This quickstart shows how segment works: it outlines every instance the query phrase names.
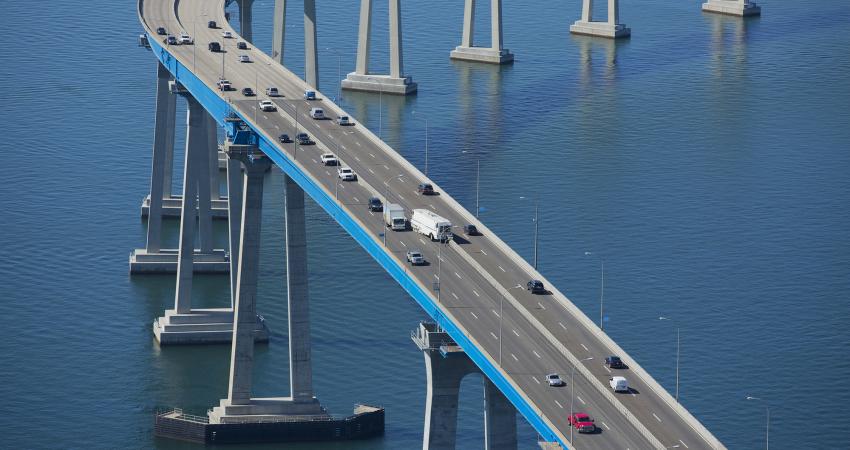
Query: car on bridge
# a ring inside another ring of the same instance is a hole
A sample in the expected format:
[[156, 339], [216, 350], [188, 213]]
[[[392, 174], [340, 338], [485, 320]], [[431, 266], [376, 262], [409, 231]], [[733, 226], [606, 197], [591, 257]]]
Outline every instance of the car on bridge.
[[242, 50], [247, 50], [248, 48], [247, 43], [243, 41], [239, 41], [237, 44], [237, 49]]
[[265, 112], [272, 112], [277, 110], [277, 109], [274, 103], [269, 100], [260, 100], [259, 105], [260, 109]]
[[478, 230], [476, 226], [472, 224], [468, 224], [463, 226], [463, 233], [469, 236], [477, 236], [481, 234]]
[[182, 32], [180, 38], [180, 43], [183, 44], [193, 44], [193, 40], [186, 32]]
[[593, 433], [596, 431], [596, 427], [594, 421], [588, 414], [584, 413], [573, 413], [568, 417], [568, 421], [571, 426], [576, 428], [579, 433]]
[[377, 197], [370, 197], [368, 201], [368, 207], [370, 211], [375, 212], [379, 212], [383, 211], [383, 204], [379, 198]]
[[357, 181], [357, 176], [351, 168], [347, 167], [342, 167], [337, 170], [339, 179], [343, 181]]
[[276, 97], [280, 96], [278, 89], [275, 87], [267, 87], [265, 91], [267, 96], [272, 97]]
[[432, 185], [429, 183], [420, 183], [417, 187], [417, 192], [422, 195], [433, 195], [435, 192]]
[[316, 94], [316, 92], [312, 90], [306, 90], [304, 93], [304, 99], [307, 100], [315, 100], [317, 99]]
[[533, 294], [541, 294], [546, 292], [545, 287], [542, 281], [534, 279], [527, 281], [526, 289]]
[[222, 91], [228, 91], [232, 89], [232, 86], [229, 80], [225, 79], [219, 79], [216, 84], [219, 90]]
[[565, 385], [565, 382], [560, 378], [559, 374], [555, 373], [550, 374], [546, 375], [546, 380], [549, 386], [554, 387], [560, 387]]
[[167, 35], [167, 32], [165, 28], [163, 27], [157, 27], [156, 29], [156, 33], [159, 35]]
[[227, 38], [229, 39], [233, 37], [232, 33], [229, 31], [226, 30], [222, 32], [222, 36], [223, 38]]
[[249, 87], [245, 87], [247, 88], [243, 88], [241, 92], [242, 92], [243, 96], [251, 97], [256, 95], [254, 91]]
[[336, 121], [337, 124], [341, 126], [352, 126], [354, 125], [353, 121], [351, 121], [349, 117], [344, 115], [342, 116], [337, 116]]
[[326, 153], [321, 155], [320, 160], [321, 158], [321, 163], [326, 166], [337, 166], [339, 162], [337, 158], [334, 154], [330, 153]]
[[172, 35], [168, 35], [166, 39], [166, 44], [169, 45], [179, 45], [179, 42], [176, 37]]
[[324, 120], [325, 118], [324, 112], [322, 108], [311, 108], [310, 115], [314, 120]]
[[622, 361], [620, 357], [616, 356], [607, 356], [604, 363], [608, 368], [615, 369], [623, 369], [627, 368], [625, 364]]
[[279, 142], [282, 143], [292, 143], [293, 141], [289, 136], [288, 134], [281, 134], [279, 137]]
[[208, 28], [212, 29], [216, 29], [217, 28], [217, 24], [216, 22], [211, 20], [212, 21], [208, 21], [208, 25], [207, 23]]
[[250, 63], [251, 61], [250, 57], [246, 54], [241, 54], [243, 55], [239, 55], [239, 62], [242, 63]]
[[424, 257], [420, 251], [416, 250], [407, 250], [406, 255], [407, 261], [413, 265], [423, 265], [426, 261]]
[[631, 392], [626, 378], [621, 376], [615, 376], [610, 378], [609, 379], [609, 384], [612, 389], [616, 392], [624, 392], [626, 393]]
[[208, 47], [209, 51], [214, 52], [220, 52], [221, 50], [221, 44], [218, 42], [209, 42]]
[[307, 133], [298, 133], [296, 136], [296, 140], [299, 145], [314, 145], [315, 141], [312, 140]]

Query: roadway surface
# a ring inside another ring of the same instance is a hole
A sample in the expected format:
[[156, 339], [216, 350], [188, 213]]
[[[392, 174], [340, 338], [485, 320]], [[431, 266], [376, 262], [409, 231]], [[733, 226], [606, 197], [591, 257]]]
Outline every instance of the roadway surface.
[[[152, 39], [164, 40], [154, 32], [159, 25], [178, 38], [183, 30], [194, 38], [196, 45], [168, 46], [168, 50], [212, 89], [223, 72], [236, 89], [222, 94], [245, 118], [252, 117], [258, 131], [275, 143], [280, 133], [307, 132], [318, 144], [296, 147], [295, 143], [277, 144], [279, 149], [300, 163], [307, 174], [324, 187], [379, 240], [386, 231], [386, 248], [404, 265], [406, 250], [420, 250], [430, 264], [406, 269], [427, 287], [451, 317], [493, 359], [538, 412], [568, 442], [571, 436], [567, 418], [571, 409], [592, 415], [600, 431], [590, 435], [573, 434], [575, 449], [645, 449], [654, 447], [619, 409], [625, 408], [666, 447], [695, 449], [713, 448], [673, 407], [659, 391], [647, 385], [656, 381], [637, 376], [630, 370], [610, 370], [602, 364], [605, 357], [615, 353], [598, 336], [599, 331], [558, 292], [534, 296], [524, 288], [529, 279], [540, 278], [524, 260], [507, 248], [435, 185], [439, 195], [421, 196], [415, 191], [418, 183], [429, 180], [385, 146], [377, 145], [359, 123], [349, 127], [338, 126], [333, 120], [314, 120], [309, 117], [310, 107], [321, 106], [331, 118], [340, 110], [327, 99], [303, 101], [304, 82], [249, 43], [247, 51], [235, 49], [240, 38], [224, 18], [224, 0], [143, 0], [142, 13]], [[413, 208], [430, 209], [455, 224], [476, 223], [485, 233], [481, 236], [460, 236], [447, 246], [410, 231], [394, 232], [384, 227], [382, 214], [368, 211], [367, 201], [372, 195], [403, 206], [409, 219]], [[333, 153], [359, 176], [356, 182], [339, 181], [335, 167], [326, 167], [319, 162], [322, 153]], [[612, 374], [625, 376], [633, 389], [629, 394], [617, 394], [614, 404], [602, 392]], [[563, 352], [563, 346], [578, 359], [592, 358], [582, 362], [592, 375], [589, 380], [576, 369], [574, 397], [569, 386], [572, 366]], [[258, 100], [268, 99], [263, 93], [270, 85], [278, 88], [283, 97], [269, 98], [278, 106], [275, 112], [258, 111]], [[558, 388], [546, 385], [545, 374], [558, 372], [568, 385]], [[211, 40], [225, 44], [223, 53], [211, 53], [206, 46]], [[258, 97], [244, 97], [240, 91], [250, 86]], [[249, 54], [252, 63], [239, 63], [240, 54]], [[218, 22], [219, 29], [207, 29], [209, 19]], [[222, 38], [223, 30], [230, 30], [235, 38]]]

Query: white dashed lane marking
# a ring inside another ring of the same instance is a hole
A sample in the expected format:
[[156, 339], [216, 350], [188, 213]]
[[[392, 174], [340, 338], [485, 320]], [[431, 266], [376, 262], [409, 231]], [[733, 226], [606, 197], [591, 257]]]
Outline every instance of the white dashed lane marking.
[[558, 323], [565, 331], [566, 329], [566, 328], [563, 323], [559, 322]]
[[497, 267], [504, 273], [506, 273], [505, 269], [500, 266]]
[[512, 329], [512, 332], [518, 337], [520, 336], [518, 332], [514, 329]]
[[690, 448], [681, 440], [678, 441], [686, 448]]
[[541, 358], [541, 355], [539, 354], [534, 350], [533, 349], [533, 353], [536, 357]]
[[538, 384], [540, 384], [540, 382], [536, 377], [532, 376], [531, 378]]
[[454, 273], [458, 279], [462, 279], [462, 277], [456, 272], [454, 272]]
[[481, 253], [486, 256], [488, 254], [483, 250], [481, 250]]
[[583, 405], [586, 404], [585, 402], [580, 396], [576, 395], [576, 397]]
[[511, 352], [511, 357], [516, 361], [518, 361], [518, 358], [512, 353]]
[[555, 399], [555, 403], [558, 404], [556, 405], [562, 409], [564, 409], [564, 408], [561, 403], [556, 400]]
[[490, 332], [490, 333], [493, 338], [498, 340], [498, 337], [492, 332]]
[[537, 303], [540, 308], [544, 310], [547, 309], [539, 302]]
[[605, 422], [601, 422], [604, 427], [609, 430], [611, 429]]
[[498, 317], [500, 317], [499, 313], [494, 309], [491, 309], [491, 310], [495, 316], [496, 315]]
[[585, 349], [584, 350], [589, 352], [589, 349], [583, 344], [581, 344], [581, 347]]
[[407, 246], [403, 241], [399, 241], [402, 246], [407, 247]]
[[450, 294], [457, 300], [459, 300], [459, 297], [453, 292]]
[[477, 297], [481, 297], [480, 296], [477, 292], [478, 291], [472, 290], [473, 294]]
[[652, 413], [653, 416], [657, 421], [662, 422], [660, 418], [654, 413]]
[[478, 317], [474, 312], [470, 311], [470, 314], [476, 319], [478, 319]]

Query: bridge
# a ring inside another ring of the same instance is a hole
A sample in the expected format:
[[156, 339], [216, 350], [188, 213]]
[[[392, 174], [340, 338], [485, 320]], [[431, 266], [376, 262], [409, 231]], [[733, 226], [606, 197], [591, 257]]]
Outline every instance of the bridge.
[[[250, 45], [252, 0], [239, 0], [242, 37], [231, 28], [225, 13], [226, 0], [138, 0], [138, 14], [145, 31], [141, 39], [157, 58], [157, 106], [151, 188], [148, 209], [148, 246], [131, 257], [131, 267], [152, 261], [160, 270], [177, 272], [175, 306], [152, 324], [160, 343], [230, 342], [232, 347], [228, 396], [203, 419], [215, 425], [265, 423], [310, 417], [316, 420], [329, 416], [312, 391], [307, 250], [304, 208], [305, 192], [399, 283], [431, 318], [411, 335], [423, 352], [429, 377], [423, 449], [453, 448], [460, 380], [468, 373], [479, 372], [485, 376], [485, 424], [487, 448], [516, 448], [515, 416], [518, 411], [537, 431], [547, 446], [588, 449], [637, 449], [660, 448], [721, 449], [725, 446], [538, 271], [435, 183], [360, 123], [345, 127], [334, 120], [314, 120], [310, 108], [320, 107], [328, 117], [350, 116], [317, 89], [316, 16], [314, 0], [304, 0], [306, 82], [282, 65], [285, 0], [277, 0], [273, 58]], [[259, 399], [251, 395], [254, 343], [268, 338], [267, 324], [255, 310], [264, 174], [273, 164], [285, 174], [286, 261], [289, 310], [291, 396]], [[362, 1], [358, 70], [349, 76], [348, 88], [410, 94], [412, 81], [402, 70], [399, 0], [391, 0], [391, 74], [375, 75], [368, 72], [371, 0]], [[161, 222], [169, 195], [176, 95], [184, 97], [188, 105], [183, 195], [176, 203], [181, 219], [179, 249], [160, 249]], [[481, 233], [440, 242], [410, 230], [393, 231], [385, 226], [383, 215], [366, 207], [370, 196], [401, 205], [408, 214], [415, 209], [431, 210], [456, 226], [473, 223]], [[192, 274], [204, 270], [230, 272], [232, 308], [193, 309], [190, 301]], [[464, 27], [464, 40], [450, 57], [497, 63], [507, 63], [513, 58], [502, 46], [500, 14], [493, 14], [494, 40], [491, 47], [475, 50], [470, 23]], [[210, 228], [217, 202], [229, 224], [229, 249], [212, 249]], [[571, 411], [587, 412], [596, 419], [597, 434], [580, 435], [567, 422]], [[219, 147], [215, 138], [218, 127], [226, 131], [222, 147], [227, 173], [227, 197], [218, 194]], [[321, 163], [321, 154], [331, 153], [358, 175], [356, 181], [342, 181], [333, 167]], [[614, 393], [607, 383], [614, 374], [628, 378], [629, 393]], [[308, 133], [315, 143], [280, 142], [278, 135]], [[413, 266], [405, 259], [407, 250], [419, 250], [429, 263]], [[602, 361], [607, 355], [620, 355], [627, 369], [609, 369]], [[558, 372], [567, 382], [567, 387], [549, 387], [544, 376]], [[187, 33], [194, 44], [169, 43], [166, 35], [178, 36]], [[541, 280], [546, 291], [536, 293], [525, 288], [528, 280]], [[437, 195], [421, 195], [416, 186], [430, 182]], [[471, 22], [475, 1], [467, 0], [466, 22]], [[226, 78], [235, 89], [219, 90], [220, 79]], [[208, 42], [221, 42], [222, 51], [209, 51]], [[277, 87], [280, 96], [266, 96], [266, 87]], [[275, 108], [260, 109], [259, 100], [270, 100]], [[242, 88], [252, 88], [257, 96], [243, 96]], [[501, 0], [493, 0], [493, 11], [501, 11]], [[306, 99], [305, 91], [316, 91], [316, 99]], [[195, 249], [196, 223], [201, 248]], [[236, 49], [238, 41], [247, 41], [246, 49]], [[245, 54], [251, 62], [240, 62], [236, 56]]]

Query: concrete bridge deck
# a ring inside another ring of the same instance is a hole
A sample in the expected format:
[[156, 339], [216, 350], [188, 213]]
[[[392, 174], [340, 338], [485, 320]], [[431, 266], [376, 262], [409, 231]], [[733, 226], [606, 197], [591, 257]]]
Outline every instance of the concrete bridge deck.
[[[690, 449], [725, 448], [634, 361], [540, 274], [445, 192], [359, 123], [352, 127], [339, 127], [333, 120], [315, 121], [308, 116], [311, 107], [320, 106], [330, 118], [345, 113], [320, 92], [318, 101], [303, 101], [306, 83], [251, 45], [245, 52], [234, 49], [240, 39], [224, 18], [224, 0], [139, 0], [140, 13], [155, 54], [221, 123], [224, 111], [233, 110], [262, 136], [261, 149], [328, 211], [438, 322], [444, 323], [453, 337], [545, 439], [557, 440], [566, 448], [569, 438], [570, 388], [548, 388], [543, 377], [553, 371], [568, 379], [574, 362], [591, 356], [593, 360], [580, 362], [576, 372], [575, 410], [591, 414], [602, 431], [594, 435], [574, 435], [576, 449], [640, 449], [678, 446]], [[370, 196], [382, 197], [389, 192], [385, 202], [400, 203], [409, 214], [413, 208], [431, 209], [456, 225], [475, 224], [484, 235], [461, 239], [445, 246], [411, 231], [393, 232], [384, 227], [381, 214], [368, 211], [367, 201]], [[606, 385], [611, 372], [602, 365], [605, 355], [619, 354], [630, 368], [615, 374], [627, 376], [633, 393], [613, 395]], [[331, 152], [359, 175], [356, 182], [339, 182], [334, 168], [320, 164], [319, 154]], [[183, 31], [194, 33], [195, 45], [166, 46], [154, 30], [161, 25], [177, 37]], [[308, 132], [317, 145], [297, 146], [277, 143], [279, 133], [295, 134], [297, 117], [299, 132]], [[284, 96], [270, 99], [277, 105], [277, 112], [258, 112], [258, 102], [268, 86], [276, 86]], [[419, 249], [431, 264], [412, 268], [404, 261], [407, 249]], [[542, 279], [550, 293], [532, 296], [523, 286], [531, 278]], [[431, 182], [440, 195], [420, 196], [415, 191], [419, 182]], [[215, 84], [223, 71], [236, 90], [220, 94]], [[226, 42], [225, 53], [212, 53], [206, 49], [210, 41]], [[248, 99], [240, 94], [242, 87], [251, 87], [260, 95]], [[253, 62], [240, 64], [236, 56], [247, 53]], [[206, 29], [207, 20], [216, 20], [220, 29]], [[222, 30], [233, 31], [234, 39], [222, 39]], [[434, 288], [439, 275], [439, 296]], [[381, 242], [386, 231], [386, 248]]]

